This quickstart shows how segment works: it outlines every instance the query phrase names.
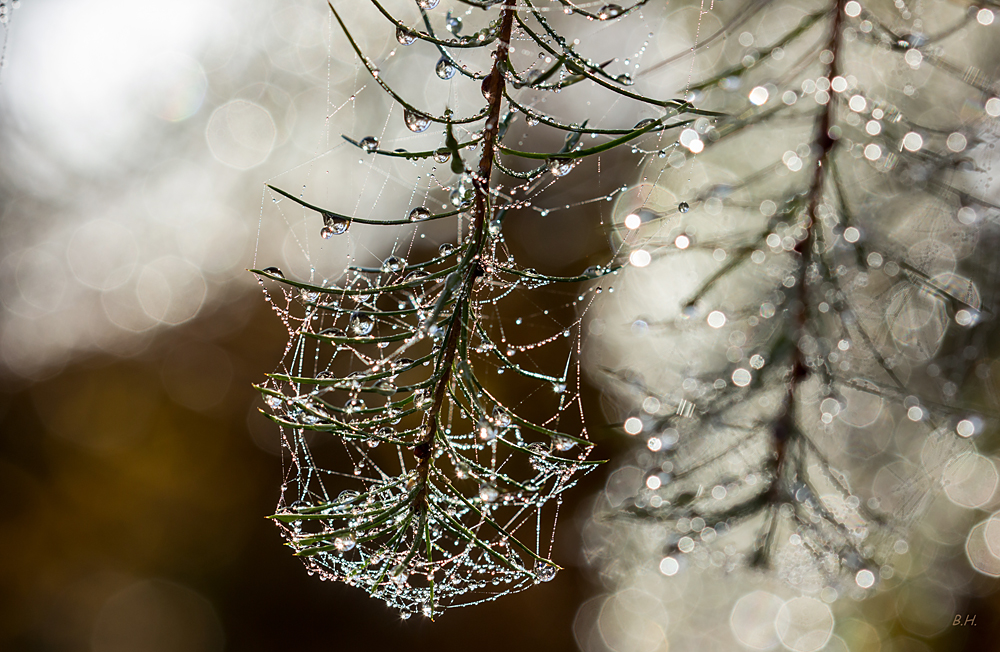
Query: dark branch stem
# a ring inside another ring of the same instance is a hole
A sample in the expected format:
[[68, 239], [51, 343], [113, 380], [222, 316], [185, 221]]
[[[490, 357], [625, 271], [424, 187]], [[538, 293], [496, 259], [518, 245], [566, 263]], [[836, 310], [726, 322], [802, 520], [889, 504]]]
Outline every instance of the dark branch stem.
[[[806, 236], [794, 249], [801, 257], [798, 280], [798, 295], [795, 307], [795, 331], [792, 369], [783, 413], [773, 432], [776, 454], [775, 468], [777, 472], [771, 494], [777, 499], [779, 481], [787, 455], [787, 445], [795, 430], [795, 396], [799, 385], [809, 374], [800, 345], [800, 339], [804, 336], [809, 315], [808, 273], [812, 264], [816, 243], [816, 230], [822, 226], [816, 213], [823, 198], [828, 158], [835, 148], [836, 142], [830, 133], [834, 118], [834, 98], [830, 97], [817, 121], [814, 145], [818, 150], [816, 157], [816, 166], [808, 193], [808, 202], [805, 217]], [[837, 0], [834, 4], [834, 17], [826, 46], [832, 57], [827, 69], [827, 77], [831, 80], [839, 74], [841, 36], [844, 0]]]
[[429, 423], [422, 439], [412, 450], [418, 461], [417, 469], [420, 488], [414, 502], [416, 509], [426, 509], [426, 501], [430, 463], [439, 426], [438, 417], [442, 409], [456, 360], [460, 335], [465, 325], [465, 315], [469, 308], [469, 301], [476, 278], [483, 272], [480, 260], [486, 237], [491, 206], [489, 199], [491, 178], [498, 145], [497, 140], [505, 85], [503, 68], [507, 61], [516, 0], [506, 0], [500, 16], [501, 27], [492, 69], [483, 82], [482, 89], [488, 103], [488, 112], [482, 136], [483, 149], [477, 173], [474, 178], [475, 197], [473, 208], [472, 241], [463, 263], [464, 277], [458, 290], [453, 315], [446, 332], [436, 371], [440, 375], [435, 385]]

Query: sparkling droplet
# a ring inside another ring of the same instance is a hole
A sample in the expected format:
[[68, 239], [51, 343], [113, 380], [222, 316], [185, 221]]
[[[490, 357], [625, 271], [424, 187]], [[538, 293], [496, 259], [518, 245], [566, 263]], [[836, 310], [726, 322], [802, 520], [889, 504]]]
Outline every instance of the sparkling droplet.
[[566, 176], [573, 168], [573, 161], [566, 159], [550, 159], [547, 164], [548, 170], [554, 175], [552, 176], [561, 177]]
[[499, 406], [495, 406], [493, 413], [493, 420], [496, 425], [501, 428], [505, 428], [511, 425], [512, 420], [510, 415], [506, 410]]
[[359, 336], [364, 336], [370, 334], [374, 327], [374, 321], [370, 315], [358, 312], [352, 315], [350, 323], [350, 328], [352, 332]]
[[566, 391], [566, 384], [561, 382], [553, 383], [553, 389], [555, 393], [562, 393]]
[[279, 268], [271, 266], [273, 267], [268, 267], [261, 270], [265, 273], [275, 277], [281, 278], [285, 278], [283, 273]]
[[431, 123], [431, 120], [425, 116], [416, 113], [409, 110], [404, 110], [404, 121], [408, 129], [413, 132], [419, 133], [425, 131]]
[[557, 568], [549, 562], [541, 560], [536, 560], [534, 568], [535, 574], [539, 581], [544, 582], [551, 581], [556, 576]]
[[454, 244], [450, 243], [444, 243], [439, 246], [438, 251], [441, 256], [448, 256], [455, 252], [457, 248]]
[[566, 437], [558, 436], [553, 436], [553, 445], [556, 450], [563, 452], [568, 451], [575, 447], [576, 442]]
[[455, 66], [446, 58], [442, 57], [437, 63], [435, 67], [435, 72], [439, 78], [446, 80], [453, 78], [456, 72]]
[[617, 82], [625, 86], [631, 86], [634, 82], [632, 78], [627, 74], [623, 73], [616, 78]]
[[374, 153], [378, 149], [379, 143], [378, 139], [372, 136], [367, 136], [361, 140], [359, 144], [362, 150], [368, 153]]
[[609, 20], [620, 16], [623, 12], [622, 7], [616, 4], [609, 4], [602, 7], [597, 14], [598, 20]]
[[383, 272], [389, 273], [390, 272], [400, 272], [406, 267], [406, 260], [402, 258], [393, 255], [386, 258], [383, 263], [381, 268]]
[[428, 219], [431, 214], [427, 208], [423, 207], [415, 207], [409, 212], [408, 216], [408, 220], [412, 222], [422, 221]]
[[499, 493], [497, 489], [489, 484], [485, 483], [480, 486], [479, 496], [484, 503], [491, 503], [497, 500]]
[[462, 20], [459, 16], [454, 16], [449, 12], [446, 18], [445, 24], [448, 31], [453, 34], [458, 35], [462, 27]]
[[686, 202], [680, 202], [678, 206], [678, 211], [681, 213], [687, 213], [690, 209], [690, 205]]
[[346, 503], [351, 502], [358, 498], [360, 494], [356, 491], [352, 490], [344, 490], [339, 494], [337, 499], [339, 503]]
[[491, 422], [488, 419], [484, 418], [478, 422], [477, 431], [478, 438], [482, 441], [487, 442], [496, 439], [497, 435], [497, 430]]
[[423, 9], [433, 9], [437, 7], [439, 3], [439, 0], [417, 0], [419, 6]]
[[402, 45], [407, 46], [413, 43], [416, 39], [415, 34], [410, 30], [400, 25], [396, 30], [396, 40]]
[[350, 220], [344, 216], [339, 215], [332, 213], [323, 213], [323, 218], [324, 226], [321, 230], [321, 237], [328, 239], [336, 235], [342, 235], [348, 231], [350, 224]]
[[448, 161], [451, 157], [451, 152], [444, 148], [442, 148], [435, 151], [433, 155], [434, 160], [439, 163], [444, 163]]

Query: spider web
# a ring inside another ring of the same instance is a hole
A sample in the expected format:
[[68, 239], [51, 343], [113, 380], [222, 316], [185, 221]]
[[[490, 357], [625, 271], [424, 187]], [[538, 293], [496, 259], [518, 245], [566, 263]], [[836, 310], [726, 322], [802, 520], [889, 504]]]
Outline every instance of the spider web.
[[[563, 494], [593, 465], [581, 396], [581, 350], [589, 307], [617, 272], [616, 253], [598, 254], [598, 263], [564, 276], [519, 265], [504, 226], [573, 210], [597, 229], [609, 202], [624, 190], [614, 177], [604, 182], [601, 154], [577, 160], [586, 124], [589, 139], [604, 143], [629, 132], [639, 110], [618, 96], [600, 106], [584, 105], [573, 75], [551, 51], [573, 47], [544, 28], [569, 29], [568, 19], [594, 32], [587, 17], [610, 11], [608, 19], [639, 10], [554, 2], [517, 3], [524, 20], [514, 32], [508, 107], [502, 119], [503, 143], [559, 147], [560, 132], [540, 125], [572, 125], [558, 154], [502, 165], [490, 193], [489, 219], [476, 223], [474, 166], [484, 147], [474, 117], [482, 106], [481, 81], [490, 70], [492, 48], [438, 48], [410, 37], [411, 30], [488, 42], [497, 8], [484, 12], [462, 3], [387, 4], [387, 13], [401, 18], [395, 30], [386, 17], [354, 1], [334, 4], [329, 43], [343, 42], [342, 19], [364, 58], [353, 62], [355, 92], [343, 99], [332, 81], [351, 54], [330, 49], [326, 120], [315, 158], [269, 181], [260, 219], [282, 219], [288, 228], [283, 265], [256, 270], [267, 299], [286, 327], [289, 338], [279, 367], [260, 388], [272, 419], [282, 426], [286, 474], [275, 518], [290, 546], [313, 574], [357, 586], [408, 615], [420, 612], [431, 618], [443, 608], [485, 601], [553, 578], [559, 566], [550, 558]], [[451, 125], [434, 124], [409, 106], [451, 117]], [[597, 183], [580, 187], [565, 180], [586, 175]], [[262, 266], [271, 243], [257, 242]], [[625, 72], [614, 77], [619, 85], [632, 85]], [[673, 114], [660, 110], [657, 127]], [[641, 59], [648, 36], [634, 54]]]

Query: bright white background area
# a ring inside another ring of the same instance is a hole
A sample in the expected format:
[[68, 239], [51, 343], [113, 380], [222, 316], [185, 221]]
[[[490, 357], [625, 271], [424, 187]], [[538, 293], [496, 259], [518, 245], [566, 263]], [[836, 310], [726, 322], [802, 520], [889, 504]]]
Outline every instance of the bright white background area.
[[[142, 350], [162, 327], [178, 324], [257, 288], [249, 269], [257, 252], [263, 265], [294, 265], [301, 249], [290, 236], [288, 216], [266, 215], [264, 184], [312, 162], [340, 141], [341, 128], [331, 129], [329, 117], [346, 103], [355, 82], [356, 62], [340, 32], [334, 33], [326, 3], [176, 0], [168, 3], [139, 0], [28, 0], [13, 8], [2, 33], [7, 45], [0, 85], [0, 375], [37, 379], [52, 375], [76, 354], [99, 350], [128, 356]], [[353, 121], [354, 110], [342, 114]]]

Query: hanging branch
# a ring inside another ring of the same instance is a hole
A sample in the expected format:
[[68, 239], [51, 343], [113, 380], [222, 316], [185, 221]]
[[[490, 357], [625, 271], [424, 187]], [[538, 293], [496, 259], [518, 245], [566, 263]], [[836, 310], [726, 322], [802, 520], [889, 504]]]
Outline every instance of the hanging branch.
[[[403, 47], [425, 43], [442, 54], [437, 77], [451, 79], [441, 62], [465, 72], [457, 81], [479, 83], [486, 105], [458, 116], [449, 109], [440, 114], [410, 103], [395, 90], [391, 75], [367, 57], [333, 4], [330, 11], [365, 68], [385, 93], [402, 107], [407, 130], [420, 134], [436, 123], [443, 126], [444, 145], [424, 151], [391, 151], [372, 136], [343, 138], [366, 155], [423, 164], [448, 164], [459, 181], [448, 189], [454, 209], [435, 213], [416, 205], [403, 220], [363, 218], [325, 207], [272, 185], [275, 198], [322, 218], [322, 238], [344, 237], [353, 224], [421, 228], [432, 224], [455, 223], [459, 242], [441, 244], [436, 255], [415, 263], [394, 252], [377, 267], [351, 266], [339, 284], [289, 279], [277, 268], [254, 270], [262, 280], [282, 288], [290, 309], [277, 309], [293, 333], [282, 369], [260, 387], [272, 419], [284, 426], [291, 465], [275, 519], [281, 525], [290, 546], [313, 573], [360, 587], [408, 615], [420, 612], [432, 618], [444, 608], [489, 600], [554, 577], [558, 567], [549, 557], [561, 493], [598, 462], [587, 461], [591, 446], [581, 416], [579, 431], [568, 432], [569, 407], [579, 407], [579, 378], [569, 357], [561, 370], [552, 373], [516, 354], [580, 335], [579, 326], [562, 327], [533, 344], [518, 347], [508, 340], [497, 304], [518, 292], [532, 292], [546, 286], [586, 283], [579, 296], [601, 292], [595, 281], [619, 271], [621, 265], [610, 262], [571, 276], [552, 276], [518, 266], [504, 244], [503, 219], [508, 212], [531, 207], [531, 200], [585, 159], [625, 145], [632, 146], [691, 124], [690, 114], [709, 115], [683, 100], [650, 98], [609, 84], [602, 66], [590, 66], [526, 0], [483, 3], [498, 10], [487, 26], [470, 36], [457, 36], [462, 25], [449, 14], [447, 28], [455, 38], [437, 38], [432, 13], [437, 1], [417, 2], [424, 30], [416, 30], [373, 0]], [[534, 109], [533, 92], [559, 92], [588, 78], [624, 97], [664, 111], [662, 116], [627, 127], [599, 128], [567, 123]], [[503, 145], [518, 112], [568, 134], [559, 152], [526, 152]], [[510, 44], [515, 37], [532, 44], [544, 55], [556, 55], [545, 72], [519, 69]], [[508, 372], [516, 379], [523, 407], [509, 408], [485, 377]], [[477, 71], [457, 57], [476, 48], [493, 48], [489, 69]], [[609, 4], [597, 18], [610, 22], [645, 4], [641, 2], [626, 10]], [[512, 169], [510, 159], [543, 161], [530, 173]], [[583, 134], [605, 140], [585, 149], [579, 142]], [[458, 130], [478, 123], [483, 127], [459, 140]], [[478, 148], [480, 161], [473, 169], [467, 161]], [[513, 179], [516, 187], [506, 190], [498, 179]], [[520, 12], [533, 16], [538, 24], [531, 28]], [[304, 315], [291, 315], [297, 301]]]
[[[694, 130], [680, 144], [698, 156], [675, 173], [661, 164], [648, 166], [646, 176], [672, 192], [697, 173], [706, 177], [670, 211], [650, 188], [623, 198], [616, 210], [633, 237], [632, 263], [680, 266], [683, 257], [716, 261], [679, 306], [679, 320], [662, 322], [643, 317], [642, 328], [657, 331], [687, 356], [685, 365], [665, 361], [680, 386], [647, 383], [636, 368], [608, 366], [604, 371], [625, 399], [643, 407], [629, 409], [623, 430], [643, 441], [632, 461], [646, 470], [640, 490], [617, 509], [600, 512], [599, 521], [668, 525], [657, 562], [670, 575], [685, 565], [765, 568], [861, 593], [877, 585], [910, 525], [921, 513], [945, 463], [924, 460], [911, 477], [893, 479], [892, 492], [877, 491], [889, 482], [884, 472], [872, 488], [849, 481], [865, 475], [848, 467], [842, 437], [851, 431], [836, 421], [837, 414], [850, 415], [847, 396], [871, 395], [928, 439], [964, 451], [961, 440], [980, 431], [984, 410], [975, 417], [955, 400], [955, 383], [943, 385], [944, 398], [913, 376], [930, 361], [952, 366], [959, 358], [935, 355], [944, 346], [963, 347], [988, 312], [982, 286], [918, 253], [921, 242], [899, 228], [938, 228], [890, 218], [894, 204], [922, 200], [951, 212], [957, 230], [971, 225], [991, 204], [961, 194], [957, 173], [975, 138], [963, 127], [930, 129], [868, 88], [863, 74], [850, 68], [849, 41], [902, 55], [910, 67], [931, 66], [949, 76], [961, 68], [920, 40], [895, 34], [858, 2], [836, 0], [760, 47], [749, 60], [690, 85], [704, 95], [702, 105], [726, 108], [732, 116]], [[742, 160], [741, 182], [718, 182], [712, 171], [740, 138], [781, 139], [778, 121], [790, 131], [783, 157], [748, 174]], [[759, 64], [777, 54], [786, 58], [773, 78], [755, 81]], [[765, 6], [752, 2], [733, 19], [740, 25]], [[966, 86], [981, 93], [984, 81], [964, 74]], [[876, 475], [878, 458], [854, 464]], [[911, 441], [895, 444], [899, 456], [913, 453]], [[807, 111], [800, 107], [811, 93], [817, 102]], [[852, 169], [854, 188], [844, 182], [844, 169]], [[810, 134], [806, 146], [794, 141], [800, 133]], [[621, 546], [621, 536], [610, 535], [611, 546]], [[915, 310], [929, 311], [923, 324]], [[937, 40], [956, 32], [948, 26]], [[699, 160], [711, 161], [701, 173]]]

